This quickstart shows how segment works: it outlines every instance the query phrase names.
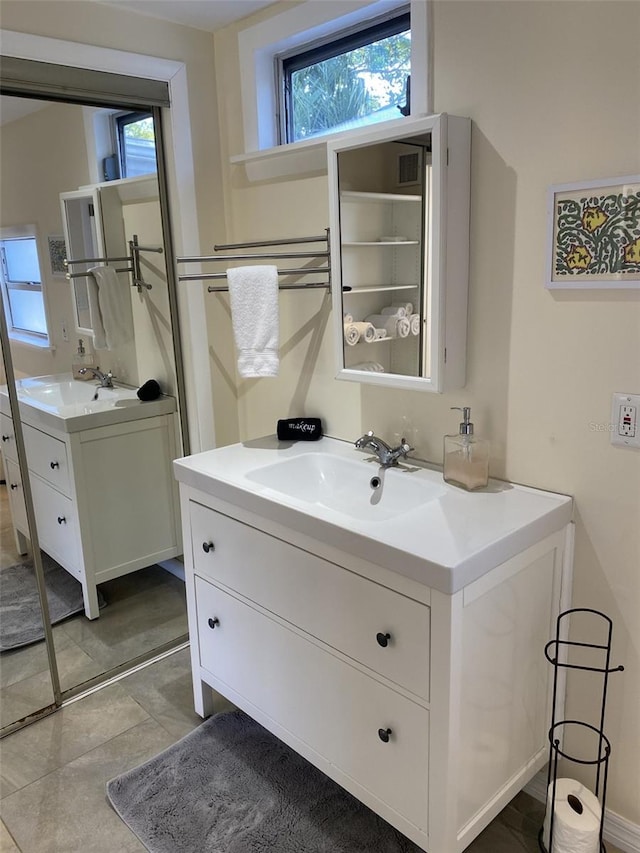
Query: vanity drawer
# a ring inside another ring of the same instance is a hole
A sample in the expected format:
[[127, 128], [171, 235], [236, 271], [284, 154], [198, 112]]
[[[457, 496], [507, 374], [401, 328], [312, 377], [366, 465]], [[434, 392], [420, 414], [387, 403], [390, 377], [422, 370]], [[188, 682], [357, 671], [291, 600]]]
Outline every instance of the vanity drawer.
[[[377, 797], [422, 830], [427, 830], [429, 712], [299, 634], [285, 627], [207, 581], [195, 578], [198, 640], [201, 666], [221, 683], [212, 685], [223, 693], [226, 685]], [[392, 730], [386, 742], [379, 736], [388, 729]]]
[[63, 442], [26, 424], [23, 425], [25, 444], [28, 458], [29, 470], [36, 474], [66, 495], [70, 495], [70, 478], [66, 444]]
[[12, 419], [4, 414], [0, 414], [0, 421], [1, 447], [3, 455], [6, 460], [11, 460], [17, 463], [17, 452], [15, 438], [15, 433]]
[[39, 539], [40, 547], [57, 561], [68, 571], [76, 577], [81, 577], [78, 551], [79, 537], [77, 530], [73, 502], [37, 477], [33, 476], [30, 478]]
[[429, 607], [269, 535], [196, 503], [190, 505], [191, 529], [195, 572], [201, 576], [230, 588], [424, 699], [429, 700], [429, 665], [430, 611]]

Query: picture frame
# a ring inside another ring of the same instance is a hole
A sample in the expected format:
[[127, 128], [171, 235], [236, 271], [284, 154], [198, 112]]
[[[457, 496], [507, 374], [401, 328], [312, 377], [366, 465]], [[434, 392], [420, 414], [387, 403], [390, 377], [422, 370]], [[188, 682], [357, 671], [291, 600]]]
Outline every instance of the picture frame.
[[67, 268], [64, 263], [67, 254], [66, 243], [63, 236], [53, 235], [49, 235], [47, 239], [50, 267], [51, 274], [55, 277], [65, 277], [67, 272]]
[[640, 174], [585, 182], [572, 183], [550, 186], [547, 198], [547, 238], [546, 289], [640, 289]]

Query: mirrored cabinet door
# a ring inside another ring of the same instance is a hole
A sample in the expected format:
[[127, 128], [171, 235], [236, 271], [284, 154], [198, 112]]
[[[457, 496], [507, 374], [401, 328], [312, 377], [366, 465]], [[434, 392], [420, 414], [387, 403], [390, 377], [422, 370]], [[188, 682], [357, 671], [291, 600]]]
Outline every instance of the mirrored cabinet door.
[[442, 115], [397, 121], [382, 129], [358, 131], [328, 144], [332, 247], [332, 269], [338, 378], [384, 385], [441, 391], [465, 385], [466, 314], [468, 275], [470, 124], [469, 119]]

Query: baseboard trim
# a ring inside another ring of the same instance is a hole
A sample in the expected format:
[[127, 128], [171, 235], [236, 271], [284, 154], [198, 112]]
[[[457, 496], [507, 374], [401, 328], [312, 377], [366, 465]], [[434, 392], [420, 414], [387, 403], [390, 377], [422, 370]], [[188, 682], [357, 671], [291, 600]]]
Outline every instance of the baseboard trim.
[[[619, 848], [624, 853], [640, 853], [640, 826], [613, 812], [609, 809], [605, 809], [604, 839]], [[524, 790], [529, 795], [542, 802], [546, 802], [547, 776], [546, 771], [540, 771], [527, 785]]]

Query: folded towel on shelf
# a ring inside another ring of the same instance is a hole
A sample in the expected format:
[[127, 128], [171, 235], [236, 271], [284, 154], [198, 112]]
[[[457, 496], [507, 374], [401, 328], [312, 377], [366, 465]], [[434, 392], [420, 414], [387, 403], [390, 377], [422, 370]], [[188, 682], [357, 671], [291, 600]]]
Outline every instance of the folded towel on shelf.
[[227, 270], [233, 330], [237, 353], [238, 372], [243, 378], [277, 376], [279, 369], [279, 357], [278, 353], [279, 337], [278, 269], [273, 265], [239, 267]]
[[390, 338], [407, 337], [410, 333], [410, 325], [409, 320], [405, 317], [400, 317], [393, 315], [371, 315], [364, 319], [371, 324], [377, 329], [384, 329]]
[[129, 284], [126, 280], [119, 280], [115, 268], [107, 266], [97, 266], [90, 269], [89, 282], [93, 277], [97, 291], [97, 313], [95, 307], [95, 290], [92, 296], [93, 287], [89, 287], [89, 299], [90, 309], [94, 335], [93, 345], [95, 349], [102, 349], [113, 350], [133, 339], [132, 317]]
[[344, 334], [346, 343], [352, 347], [362, 339], [368, 343], [372, 342], [375, 338], [376, 330], [371, 323], [355, 321], [351, 323], [345, 323], [344, 328]]
[[420, 321], [420, 314], [414, 313], [410, 315], [409, 319], [411, 330], [411, 335], [419, 335], [421, 322]]

